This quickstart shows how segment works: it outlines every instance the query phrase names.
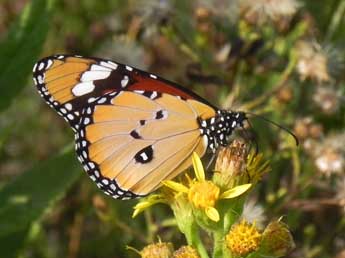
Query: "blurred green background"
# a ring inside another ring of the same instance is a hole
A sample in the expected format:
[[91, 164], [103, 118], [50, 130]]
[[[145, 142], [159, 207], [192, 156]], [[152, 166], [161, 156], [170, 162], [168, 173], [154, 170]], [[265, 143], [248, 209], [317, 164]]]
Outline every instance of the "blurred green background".
[[252, 120], [259, 149], [271, 163], [272, 169], [248, 202], [247, 212], [260, 222], [283, 216], [294, 236], [296, 247], [289, 257], [327, 257], [345, 258], [345, 133], [344, 128], [345, 72], [345, 0], [318, 1], [276, 0], [196, 0], [192, 1], [174, 0], [106, 0], [102, 1], [80, 0], [0, 0], [0, 8], [0, 258], [21, 257], [49, 258], [62, 257], [138, 257], [133, 251], [126, 250], [127, 245], [140, 249], [149, 243], [157, 241], [157, 236], [178, 246], [186, 242], [177, 230], [169, 208], [158, 206], [135, 219], [131, 219], [132, 207], [137, 201], [119, 201], [103, 195], [84, 173], [73, 152], [73, 133], [65, 122], [43, 102], [37, 93], [31, 78], [32, 67], [39, 58], [58, 53], [66, 53], [107, 58], [155, 73], [195, 91], [220, 107], [247, 110], [264, 116], [292, 129], [302, 142], [297, 149], [290, 136], [263, 122]]

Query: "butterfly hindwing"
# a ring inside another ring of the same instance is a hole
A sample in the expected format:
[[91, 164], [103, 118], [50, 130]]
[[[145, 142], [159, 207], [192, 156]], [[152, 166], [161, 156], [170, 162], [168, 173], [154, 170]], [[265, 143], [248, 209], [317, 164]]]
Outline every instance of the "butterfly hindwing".
[[[149, 97], [153, 92], [139, 92], [124, 91], [116, 93], [110, 93], [103, 97], [107, 99], [101, 103], [93, 102], [81, 118], [81, 127], [77, 135], [76, 146], [78, 157], [91, 178], [103, 191], [116, 198], [132, 198], [145, 195], [159, 187], [162, 180], [172, 178], [191, 165], [191, 156], [194, 150], [201, 156], [205, 153], [207, 146], [200, 134], [199, 124], [196, 118], [201, 115], [200, 110], [203, 106], [203, 112], [207, 111], [209, 116], [214, 115], [214, 110], [206, 105], [194, 100], [186, 100], [164, 93], [160, 97], [153, 100]], [[181, 106], [185, 108], [175, 108]]]

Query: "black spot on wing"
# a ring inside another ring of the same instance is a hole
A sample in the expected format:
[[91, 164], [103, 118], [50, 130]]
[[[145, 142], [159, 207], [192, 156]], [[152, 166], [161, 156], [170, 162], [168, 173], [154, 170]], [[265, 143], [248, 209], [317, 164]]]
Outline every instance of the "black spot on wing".
[[151, 144], [150, 146], [148, 146], [139, 151], [135, 156], [135, 158], [136, 162], [143, 163], [143, 164], [146, 163], [150, 162], [153, 158], [153, 149]]
[[142, 138], [136, 130], [132, 130], [134, 131], [131, 131], [130, 135], [135, 139], [141, 139]]
[[156, 116], [155, 119], [162, 119], [164, 117], [163, 110], [159, 110], [160, 111], [156, 112]]
[[127, 87], [135, 83], [136, 81], [132, 75], [132, 73], [124, 68], [123, 65], [119, 64], [117, 69], [112, 71], [108, 77], [104, 79], [96, 80], [94, 81], [95, 87], [101, 91], [106, 91], [110, 89], [118, 91], [124, 90], [122, 85], [121, 82], [127, 75], [128, 81], [125, 86]]

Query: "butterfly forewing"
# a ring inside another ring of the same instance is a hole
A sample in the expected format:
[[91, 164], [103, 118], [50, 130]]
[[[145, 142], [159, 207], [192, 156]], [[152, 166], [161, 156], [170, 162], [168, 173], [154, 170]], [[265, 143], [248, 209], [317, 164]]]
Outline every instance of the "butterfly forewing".
[[47, 103], [69, 122], [73, 129], [77, 129], [76, 126], [79, 123], [81, 110], [106, 92], [113, 90], [103, 86], [100, 82], [109, 78], [112, 72], [117, 69], [117, 65], [109, 61], [102, 61], [92, 58], [83, 58], [71, 56], [59, 55], [44, 58], [35, 64], [33, 71], [33, 79], [41, 96], [45, 99]]

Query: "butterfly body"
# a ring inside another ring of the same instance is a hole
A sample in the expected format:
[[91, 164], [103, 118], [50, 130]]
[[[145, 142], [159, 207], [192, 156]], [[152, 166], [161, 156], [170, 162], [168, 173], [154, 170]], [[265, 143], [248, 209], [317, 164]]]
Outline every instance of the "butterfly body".
[[191, 154], [196, 151], [202, 157], [208, 149], [215, 152], [219, 146], [226, 146], [233, 131], [237, 128], [243, 126], [243, 122], [246, 118], [245, 113], [222, 110], [218, 109], [194, 93], [176, 84], [149, 73], [124, 65], [107, 60], [95, 58], [84, 58], [76, 56], [57, 55], [45, 58], [38, 62], [34, 68], [34, 81], [40, 94], [52, 108], [56, 110], [71, 126], [75, 132], [76, 150], [78, 158], [91, 179], [107, 194], [119, 199], [130, 199], [146, 195], [159, 187], [162, 181], [173, 178], [191, 165]]

